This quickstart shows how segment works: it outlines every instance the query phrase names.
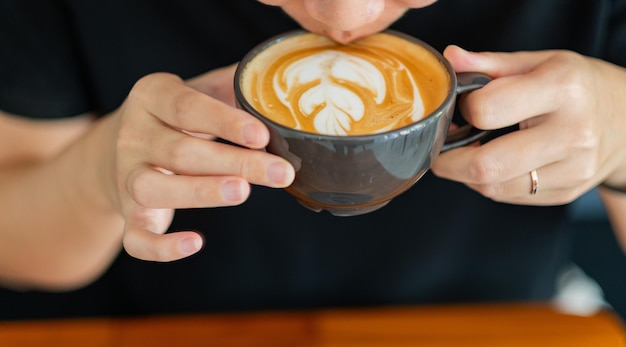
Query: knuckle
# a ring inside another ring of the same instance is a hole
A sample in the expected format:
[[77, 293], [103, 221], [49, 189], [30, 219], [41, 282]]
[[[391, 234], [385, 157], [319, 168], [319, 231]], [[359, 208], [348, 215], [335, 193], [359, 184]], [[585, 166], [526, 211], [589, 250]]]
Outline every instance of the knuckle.
[[554, 202], [554, 204], [559, 205], [563, 205], [571, 203], [577, 199], [582, 193], [577, 190], [570, 190], [566, 192], [565, 192], [558, 197]]
[[154, 84], [153, 77], [150, 75], [143, 77], [136, 82], [135, 83], [129, 93], [129, 100], [143, 100], [152, 88]]
[[577, 171], [578, 173], [578, 185], [585, 183], [594, 178], [596, 175], [597, 170], [595, 165], [581, 165]]
[[592, 150], [598, 147], [600, 143], [600, 137], [596, 130], [586, 122], [580, 122], [571, 129], [569, 133], [570, 134], [569, 147], [570, 148], [575, 151], [582, 150]]
[[175, 120], [177, 125], [185, 129], [190, 130], [194, 129], [187, 129], [187, 118], [196, 103], [196, 92], [192, 90], [186, 90], [182, 91], [175, 96], [172, 101], [173, 112], [172, 116]]
[[515, 180], [510, 181], [490, 184], [486, 184], [480, 185], [477, 191], [485, 197], [497, 202], [506, 202], [509, 198], [517, 196], [520, 194], [519, 186], [517, 185]]
[[488, 95], [485, 93], [480, 93], [478, 91], [474, 93], [473, 97], [467, 106], [467, 117], [474, 126], [480, 129], [487, 129], [493, 127], [494, 122], [497, 118], [495, 114], [494, 103], [490, 101]]
[[214, 186], [206, 184], [199, 184], [194, 186], [193, 190], [193, 194], [190, 196], [193, 201], [194, 205], [206, 205], [207, 203], [211, 203], [218, 199], [219, 195], [218, 190]]
[[561, 94], [561, 100], [565, 102], [573, 102], [578, 104], [588, 96], [589, 92], [580, 77], [575, 74], [569, 74], [567, 79], [560, 90]]
[[584, 66], [588, 64], [584, 57], [577, 53], [565, 51], [558, 51], [554, 57], [554, 63], [561, 67], [560, 69], [554, 69], [562, 72], [556, 76], [560, 82], [560, 87], [557, 96], [562, 104], [568, 104], [579, 105], [587, 100], [591, 93], [592, 84], [587, 74], [581, 72], [580, 66]]
[[187, 137], [181, 137], [181, 138], [170, 143], [167, 149], [167, 159], [169, 167], [172, 171], [177, 172], [183, 170], [189, 166], [191, 160], [190, 149], [188, 145]]
[[569, 108], [584, 109], [586, 101], [590, 94], [590, 92], [582, 79], [574, 74], [570, 74], [565, 79], [555, 98], [559, 101], [559, 105], [568, 105]]
[[149, 207], [151, 203], [151, 196], [150, 192], [151, 180], [148, 174], [144, 172], [140, 172], [131, 175], [128, 180], [127, 189], [128, 193], [135, 202], [139, 205], [143, 207]]
[[477, 191], [483, 196], [493, 200], [497, 199], [497, 198], [502, 196], [502, 194], [503, 190], [501, 185], [497, 184], [483, 184], [477, 186]]
[[570, 178], [576, 180], [579, 184], [584, 183], [594, 178], [600, 166], [598, 154], [597, 150], [600, 145], [600, 138], [595, 133], [593, 129], [580, 126], [578, 130], [572, 130], [567, 148], [567, 157], [579, 164], [572, 170], [570, 170]]
[[159, 72], [155, 73], [149, 74], [140, 78], [133, 86], [129, 94], [135, 98], [142, 99], [151, 94], [155, 87], [159, 85], [165, 81], [178, 81], [181, 79], [176, 75], [169, 73]]
[[245, 179], [250, 180], [252, 176], [261, 172], [264, 172], [261, 167], [258, 163], [257, 155], [258, 153], [254, 151], [250, 151], [246, 150], [244, 154], [238, 156], [230, 163], [231, 167], [230, 166], [229, 171]]
[[496, 182], [501, 175], [502, 171], [501, 167], [498, 163], [491, 159], [490, 155], [481, 154], [477, 154], [475, 158], [470, 163], [468, 167], [468, 173], [471, 180], [481, 185], [488, 185], [491, 183]]
[[262, 172], [260, 171], [255, 169], [255, 162], [251, 157], [247, 156], [242, 158], [239, 160], [238, 167], [238, 171], [241, 176], [241, 177], [248, 178], [250, 177], [250, 175], [256, 172]]

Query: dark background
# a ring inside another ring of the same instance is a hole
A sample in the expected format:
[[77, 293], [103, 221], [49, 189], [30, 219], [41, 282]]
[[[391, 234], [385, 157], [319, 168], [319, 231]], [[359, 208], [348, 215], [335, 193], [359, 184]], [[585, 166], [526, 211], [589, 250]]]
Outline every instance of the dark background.
[[[619, 246], [609, 224], [604, 210], [595, 191], [592, 191], [569, 206], [569, 219], [575, 231], [572, 253], [575, 262], [586, 275], [594, 280], [600, 285], [607, 303], [626, 321], [626, 256]], [[115, 279], [108, 273], [101, 278], [85, 288], [69, 293], [28, 293], [27, 299], [18, 292], [0, 288], [0, 320], [47, 318], [59, 318], [59, 313], [64, 317], [81, 317], [93, 315], [114, 315], [119, 314], [116, 307], [125, 303], [119, 301], [118, 288], [108, 283], [115, 283]], [[79, 296], [81, 300], [74, 300]]]

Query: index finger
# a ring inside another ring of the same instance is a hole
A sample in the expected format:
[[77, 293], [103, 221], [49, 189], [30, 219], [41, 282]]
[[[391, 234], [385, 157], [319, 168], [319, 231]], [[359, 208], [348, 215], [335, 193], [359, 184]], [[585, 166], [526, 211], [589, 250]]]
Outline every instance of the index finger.
[[459, 108], [467, 120], [480, 129], [497, 129], [513, 125], [535, 116], [551, 113], [558, 110], [561, 106], [565, 95], [564, 89], [575, 78], [570, 67], [579, 65], [570, 59], [575, 56], [568, 54], [561, 54], [556, 51], [502, 53], [486, 52], [478, 53], [468, 52], [452, 45], [444, 53], [456, 71], [476, 71], [486, 73], [494, 79], [481, 89], [472, 92], [466, 95]]
[[212, 135], [249, 148], [262, 148], [266, 146], [269, 140], [269, 132], [263, 123], [243, 110], [235, 108], [198, 91], [187, 85], [178, 76], [162, 73], [147, 76], [139, 80], [131, 92], [133, 97], [138, 99], [144, 109], [152, 115], [171, 127], [193, 133]]

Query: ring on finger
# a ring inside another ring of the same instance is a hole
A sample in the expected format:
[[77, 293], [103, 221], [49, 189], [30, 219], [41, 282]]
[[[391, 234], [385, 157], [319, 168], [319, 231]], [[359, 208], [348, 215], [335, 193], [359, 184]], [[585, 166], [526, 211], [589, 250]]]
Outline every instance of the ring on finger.
[[538, 190], [538, 175], [536, 170], [532, 170], [529, 174], [530, 174], [531, 186], [530, 191], [530, 195], [534, 195], [537, 194]]

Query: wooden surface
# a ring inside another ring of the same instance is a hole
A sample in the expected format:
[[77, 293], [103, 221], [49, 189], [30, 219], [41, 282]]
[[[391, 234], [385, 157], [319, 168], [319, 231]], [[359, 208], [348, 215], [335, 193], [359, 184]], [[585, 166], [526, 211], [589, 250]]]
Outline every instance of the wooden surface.
[[573, 316], [556, 312], [548, 305], [509, 304], [505, 305], [482, 305], [338, 310], [210, 315], [170, 316], [112, 319], [97, 319], [0, 322], [0, 346], [21, 346], [72, 347], [109, 346], [113, 347], [144, 346], [156, 347], [165, 346], [264, 346], [359, 347], [382, 346], [390, 347], [413, 346], [482, 346], [566, 347], [588, 346], [601, 347], [626, 346], [622, 322], [609, 310], [587, 317]]

